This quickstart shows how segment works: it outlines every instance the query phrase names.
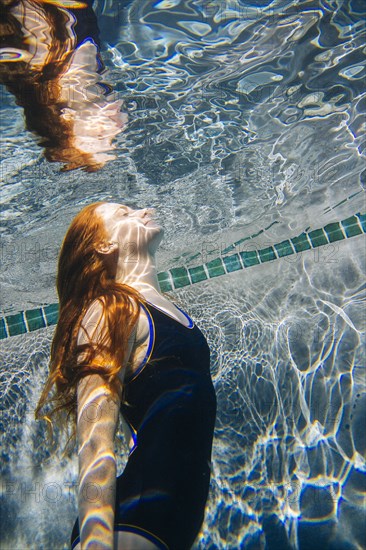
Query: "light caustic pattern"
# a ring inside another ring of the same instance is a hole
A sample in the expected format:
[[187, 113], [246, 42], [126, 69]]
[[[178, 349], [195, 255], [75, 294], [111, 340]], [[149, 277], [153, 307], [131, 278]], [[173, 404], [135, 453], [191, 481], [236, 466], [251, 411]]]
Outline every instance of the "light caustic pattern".
[[[193, 316], [208, 339], [212, 355], [212, 372], [218, 399], [218, 414], [213, 455], [212, 482], [206, 518], [201, 534], [195, 546], [196, 550], [217, 549], [264, 548], [264, 540], [277, 540], [278, 548], [315, 547], [319, 540], [326, 548], [332, 539], [342, 548], [362, 548], [363, 532], [362, 528], [366, 443], [364, 434], [365, 376], [365, 354], [362, 344], [366, 328], [363, 304], [365, 297], [364, 254], [360, 255], [356, 238], [340, 249], [331, 270], [324, 272], [324, 265], [307, 256], [295, 264], [274, 262], [258, 277], [259, 266], [242, 273], [181, 290], [177, 297]], [[75, 517], [76, 491], [76, 459], [64, 459], [58, 467], [58, 455], [50, 457], [43, 428], [33, 420], [33, 412], [45, 374], [52, 331], [48, 328], [30, 335], [11, 338], [5, 351], [1, 376], [3, 422], [7, 426], [2, 467], [3, 493], [5, 497], [4, 513], [23, 514], [25, 527], [15, 536], [10, 520], [4, 548], [21, 548], [22, 541], [32, 548], [49, 548], [52, 540], [59, 549], [67, 540], [67, 533]], [[128, 452], [123, 445], [117, 449], [121, 468]], [[279, 276], [283, 283], [279, 288], [270, 283]]]
[[[9, 93], [3, 92], [2, 232], [3, 236], [1, 285], [3, 316], [55, 303], [54, 282], [57, 252], [72, 216], [86, 204], [100, 199], [156, 208], [166, 231], [159, 258], [159, 270], [166, 271], [176, 266], [195, 267], [225, 254], [228, 245], [252, 234], [255, 251], [271, 248], [287, 239], [364, 212], [364, 68], [362, 50], [364, 43], [363, 6], [356, 2], [265, 2], [255, 6], [236, 0], [178, 0], [115, 2], [95, 1], [110, 83], [115, 85], [128, 116], [128, 126], [115, 135], [113, 154], [117, 157], [97, 173], [74, 172], [60, 173], [58, 163], [48, 164], [24, 124], [21, 109]], [[206, 334], [212, 351], [212, 367], [218, 399], [218, 416], [214, 448], [212, 485], [206, 519], [195, 550], [280, 549], [364, 549], [365, 462], [366, 446], [364, 427], [365, 395], [365, 262], [364, 235], [262, 263], [226, 276], [182, 288], [175, 295]], [[52, 327], [4, 340], [1, 379], [2, 426], [6, 428], [1, 465], [3, 496], [1, 514], [5, 520], [1, 543], [3, 550], [65, 548], [76, 513], [76, 460], [51, 458], [45, 439], [44, 428], [33, 421], [33, 412], [46, 372]], [[119, 453], [122, 468], [125, 452], [122, 446]]]
[[[363, 548], [364, 506], [365, 502], [366, 442], [364, 432], [366, 377], [364, 343], [366, 325], [363, 304], [365, 299], [363, 267], [365, 259], [352, 261], [345, 273], [342, 263], [347, 257], [350, 250], [339, 256], [333, 273], [322, 274], [323, 267], [307, 260], [292, 273], [290, 266], [280, 269], [274, 264], [259, 278], [252, 272], [246, 272], [246, 282], [239, 290], [228, 282], [220, 287], [222, 299], [207, 311], [210, 295], [202, 297], [202, 307], [215, 358], [215, 378], [219, 409], [214, 460], [213, 489], [206, 529], [199, 548], [264, 548], [265, 541], [272, 548], [329, 548], [334, 543], [340, 548]], [[283, 280], [283, 288], [273, 288], [271, 281], [280, 275]], [[343, 297], [339, 292], [339, 285], [343, 286]]]

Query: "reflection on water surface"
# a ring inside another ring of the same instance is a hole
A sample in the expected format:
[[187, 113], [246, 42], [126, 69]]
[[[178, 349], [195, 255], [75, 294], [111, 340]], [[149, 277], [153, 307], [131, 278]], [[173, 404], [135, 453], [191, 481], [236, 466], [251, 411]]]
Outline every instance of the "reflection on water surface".
[[15, 97], [17, 104], [23, 107], [27, 128], [38, 135], [40, 144], [45, 148], [45, 155], [48, 160], [63, 163], [63, 170], [69, 170], [82, 167], [89, 172], [101, 168], [107, 161], [116, 158], [109, 152], [113, 147], [112, 140], [122, 129], [127, 119], [126, 115], [121, 113], [121, 100], [113, 99], [110, 86], [101, 80], [104, 67], [99, 51], [99, 32], [95, 15], [91, 7], [81, 2], [53, 2], [34, 0], [5, 1], [2, 12], [0, 62], [0, 80]]

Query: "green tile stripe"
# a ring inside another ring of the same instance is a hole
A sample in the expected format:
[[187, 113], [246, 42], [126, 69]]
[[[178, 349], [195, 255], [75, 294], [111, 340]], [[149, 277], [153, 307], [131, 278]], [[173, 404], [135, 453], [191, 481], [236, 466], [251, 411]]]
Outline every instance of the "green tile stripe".
[[24, 317], [24, 314], [25, 313], [21, 312], [16, 314], [7, 316], [6, 319], [6, 324], [9, 336], [13, 336], [27, 332], [27, 328]]
[[366, 233], [366, 214], [356, 214], [357, 218], [358, 216], [359, 222], [360, 224], [364, 233]]
[[273, 248], [272, 247], [268, 247], [266, 248], [258, 251], [258, 252], [261, 262], [265, 262], [269, 261], [274, 260], [276, 259], [276, 255]]
[[257, 251], [245, 251], [239, 253], [239, 257], [240, 257], [243, 263], [244, 267], [250, 267], [260, 263], [258, 256]]
[[294, 254], [294, 248], [289, 240], [286, 240], [276, 245], [274, 245], [274, 247], [278, 256], [279, 257], [283, 257], [289, 255]]
[[208, 275], [203, 265], [200, 266], [188, 268], [188, 270], [190, 277], [192, 281], [192, 284], [200, 282], [208, 279]]
[[178, 267], [176, 268], [171, 268], [170, 272], [172, 276], [174, 287], [175, 289], [182, 288], [182, 287], [190, 285], [191, 283], [188, 272], [187, 268], [183, 267]]
[[241, 270], [243, 267], [239, 257], [238, 254], [234, 254], [223, 258], [223, 262], [224, 262], [227, 273], [230, 273], [239, 270]]
[[226, 271], [221, 257], [218, 258], [213, 260], [205, 264], [210, 278], [211, 278], [226, 274]]
[[341, 222], [341, 224], [345, 233], [348, 239], [349, 238], [358, 235], [362, 233], [362, 229], [359, 223], [359, 219], [356, 215], [346, 219]]
[[28, 324], [29, 331], [33, 331], [47, 326], [45, 316], [41, 313], [44, 313], [39, 309], [35, 309], [37, 310], [29, 310], [25, 312], [25, 316]]
[[162, 292], [168, 292], [172, 290], [173, 290], [173, 284], [171, 280], [171, 276], [170, 276], [169, 272], [162, 272], [158, 273], [158, 281]]
[[42, 308], [43, 311], [46, 318], [47, 326], [50, 326], [56, 324], [58, 319], [58, 310], [59, 312], [58, 304], [52, 304]]
[[1, 319], [0, 332], [0, 340], [9, 336], [15, 336], [50, 326], [55, 325], [58, 319], [58, 304], [52, 304], [46, 306], [7, 316]]
[[313, 247], [316, 247], [328, 244], [328, 241], [323, 229], [317, 229], [319, 230], [315, 230], [308, 233], [308, 236], [310, 239]]
[[342, 227], [338, 222], [336, 223], [331, 223], [324, 227], [324, 230], [330, 243], [335, 241], [342, 240], [346, 238], [346, 236], [342, 229]]
[[296, 252], [299, 253], [303, 252], [303, 251], [311, 249], [311, 243], [309, 240], [306, 232], [305, 232], [300, 235], [300, 236], [292, 238], [291, 241], [292, 245], [293, 245]]
[[3, 339], [8, 337], [9, 335], [7, 331], [6, 324], [5, 325], [5, 320], [6, 319], [2, 318], [0, 324], [0, 339]]
[[[327, 224], [324, 228], [304, 232], [300, 235], [259, 250], [244, 251], [211, 260], [205, 264], [193, 267], [176, 267], [166, 271], [158, 273], [158, 280], [162, 291], [167, 292], [247, 268], [290, 255], [338, 241], [348, 239], [366, 232], [366, 214], [358, 213], [344, 220]], [[6, 338], [30, 332], [56, 324], [58, 319], [58, 304], [51, 304], [42, 307], [6, 316], [0, 319], [0, 339]], [[224, 249], [227, 251], [235, 249], [236, 243]], [[247, 240], [243, 238], [240, 242]]]

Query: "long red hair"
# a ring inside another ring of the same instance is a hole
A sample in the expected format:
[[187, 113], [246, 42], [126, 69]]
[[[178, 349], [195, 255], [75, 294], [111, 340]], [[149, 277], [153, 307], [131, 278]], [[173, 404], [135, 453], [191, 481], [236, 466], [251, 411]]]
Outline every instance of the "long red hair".
[[[98, 247], [108, 240], [103, 221], [95, 212], [98, 205], [103, 203], [94, 203], [84, 208], [73, 220], [67, 232], [62, 245], [58, 263], [57, 288], [59, 299], [59, 318], [52, 343], [49, 374], [35, 412], [36, 418], [42, 417], [50, 422], [53, 415], [60, 421], [64, 412], [75, 421], [76, 409], [76, 394], [78, 382], [85, 376], [95, 373], [102, 375], [113, 391], [119, 391], [121, 387], [118, 374], [123, 365], [129, 338], [139, 316], [139, 303], [143, 301], [142, 297], [135, 289], [115, 281], [105, 260], [105, 256], [97, 251]], [[83, 318], [90, 307], [96, 300], [101, 304], [103, 313], [102, 318], [103, 327], [98, 340], [81, 345], [76, 342]], [[46, 403], [54, 405], [46, 414], [39, 414]]]

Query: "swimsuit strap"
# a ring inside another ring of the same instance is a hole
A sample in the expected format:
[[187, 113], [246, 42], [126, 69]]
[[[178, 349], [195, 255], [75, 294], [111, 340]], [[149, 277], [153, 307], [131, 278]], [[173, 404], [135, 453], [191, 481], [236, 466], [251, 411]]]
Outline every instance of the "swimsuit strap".
[[148, 304], [160, 312], [173, 320], [178, 323], [185, 328], [191, 329], [195, 326], [194, 322], [188, 314], [182, 309], [178, 306], [174, 304], [177, 309], [182, 312], [189, 322], [188, 326], [184, 325], [179, 321], [171, 315], [155, 305], [150, 302], [146, 301], [147, 305]]
[[148, 319], [149, 327], [149, 341], [147, 349], [144, 357], [140, 364], [136, 370], [131, 377], [131, 378], [126, 381], [126, 383], [132, 382], [140, 373], [144, 368], [150, 358], [153, 351], [155, 339], [155, 327], [153, 319], [151, 314], [148, 308], [140, 302], [140, 307], [144, 310]]

